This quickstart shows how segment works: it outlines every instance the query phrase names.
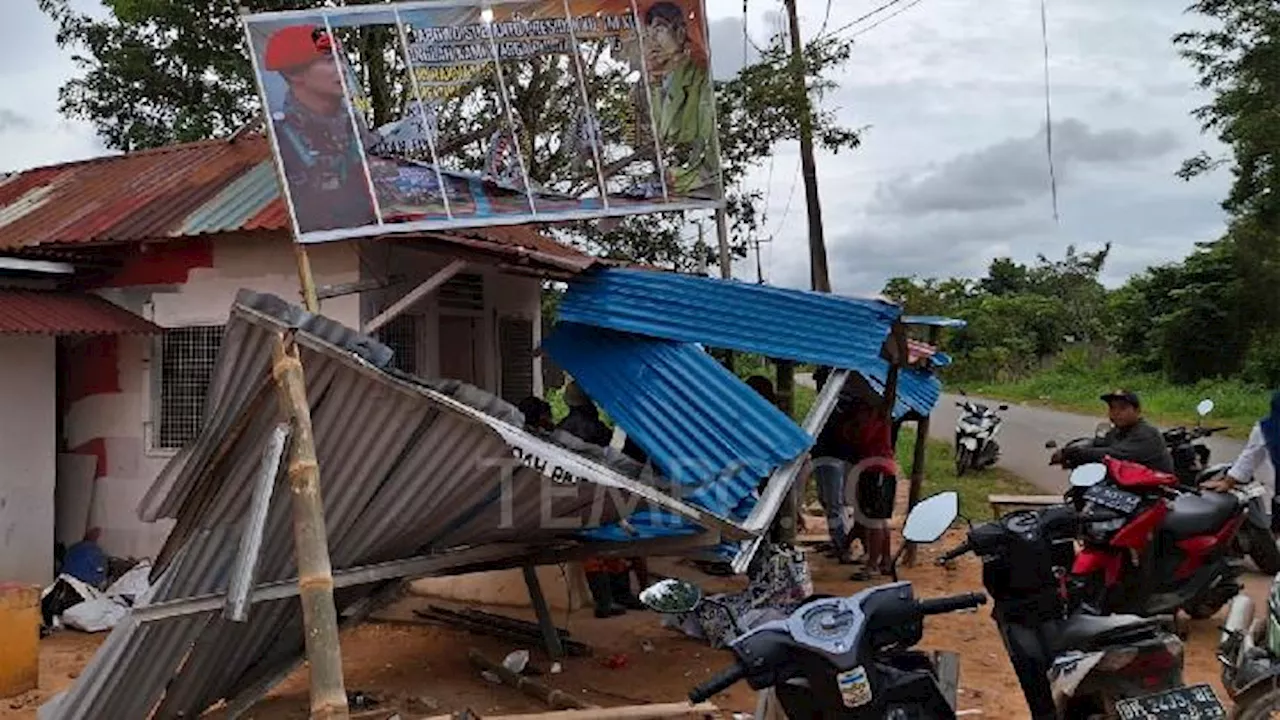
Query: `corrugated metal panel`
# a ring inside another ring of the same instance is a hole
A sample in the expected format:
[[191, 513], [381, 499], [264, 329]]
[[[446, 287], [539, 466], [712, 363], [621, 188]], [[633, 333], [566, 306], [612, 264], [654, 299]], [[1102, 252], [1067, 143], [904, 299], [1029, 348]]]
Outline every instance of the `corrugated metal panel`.
[[627, 433], [642, 448], [662, 474], [695, 495], [705, 484], [715, 484], [722, 497], [706, 496], [700, 506], [724, 516], [754, 491], [759, 480], [811, 447], [814, 440], [774, 406], [695, 345], [653, 339], [561, 321], [542, 346]]
[[[912, 412], [925, 416], [929, 416], [941, 395], [942, 387], [941, 381], [929, 371], [914, 369], [904, 369], [899, 372], [897, 395], [894, 411], [895, 418], [900, 418]], [[867, 376], [873, 389], [880, 393], [884, 392], [889, 364], [885, 363], [878, 372]]]
[[146, 320], [97, 296], [86, 294], [0, 289], [0, 333], [62, 335], [85, 334], [159, 334], [162, 329]]
[[[499, 542], [513, 563], [538, 546], [574, 544], [581, 530], [617, 520], [617, 509], [601, 511], [599, 487], [592, 482], [562, 483], [521, 464], [512, 471], [514, 442], [536, 449], [550, 447], [510, 424], [521, 418], [507, 403], [457, 382], [413, 381], [380, 369], [389, 359], [386, 348], [323, 317], [312, 316], [276, 298], [244, 292], [231, 314], [210, 389], [208, 417], [198, 439], [172, 462], [143, 501], [142, 514], [178, 520], [158, 561], [150, 605], [226, 592], [259, 459], [279, 416], [273, 391], [265, 384], [273, 344], [282, 332], [294, 327], [302, 355], [321, 471], [332, 564], [336, 571], [461, 547]], [[247, 623], [230, 623], [209, 611], [139, 624], [131, 618], [114, 631], [102, 650], [69, 691], [41, 709], [41, 717], [56, 720], [127, 717], [193, 718], [219, 700], [233, 696], [299, 658], [302, 649], [299, 606], [294, 598], [253, 605]], [[290, 495], [282, 477], [267, 512], [256, 584], [284, 581], [296, 576], [293, 554]], [[381, 585], [347, 587], [334, 597], [340, 614], [369, 598]], [[649, 487], [631, 486], [610, 493], [622, 507], [661, 495]], [[581, 458], [563, 461], [577, 477], [595, 465]], [[218, 447], [226, 448], [221, 462], [216, 462]]]
[[625, 269], [603, 269], [573, 281], [558, 310], [562, 320], [654, 337], [757, 353], [774, 358], [861, 370], [878, 358], [893, 321], [899, 316], [898, 307], [882, 302], [694, 276]]
[[910, 325], [917, 325], [948, 328], [963, 328], [967, 326], [967, 322], [961, 319], [936, 316], [916, 316], [903, 316], [902, 323]]
[[[266, 139], [250, 135], [234, 141], [210, 140], [18, 172], [0, 184], [0, 250], [48, 246], [149, 241], [217, 233], [257, 231], [287, 232], [291, 229], [287, 209], [279, 195], [275, 167]], [[410, 235], [404, 237], [429, 238], [503, 256], [522, 262], [531, 261], [575, 272], [594, 265], [596, 259], [550, 238], [532, 226], [523, 225]]]

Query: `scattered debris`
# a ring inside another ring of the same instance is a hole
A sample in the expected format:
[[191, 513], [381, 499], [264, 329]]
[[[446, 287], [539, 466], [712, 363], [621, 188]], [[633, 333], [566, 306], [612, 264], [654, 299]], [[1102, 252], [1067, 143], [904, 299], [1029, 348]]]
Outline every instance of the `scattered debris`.
[[655, 648], [653, 644], [650, 640], [646, 639], [642, 641], [641, 646], [642, 650], [647, 653], [651, 653], [654, 652]]
[[[434, 605], [425, 610], [413, 610], [414, 615], [422, 620], [443, 626], [450, 627], [524, 644], [543, 645], [543, 638], [540, 628], [535, 624], [498, 615], [472, 610], [456, 611]], [[568, 631], [557, 628], [563, 647], [570, 657], [589, 657], [592, 653], [591, 648], [583, 643], [571, 640]]]
[[501, 682], [511, 686], [532, 697], [539, 699], [554, 709], [585, 709], [593, 707], [574, 696], [512, 672], [503, 665], [494, 662], [484, 657], [476, 648], [469, 651], [468, 658], [472, 665], [483, 671], [497, 676]]
[[550, 669], [550, 674], [555, 675], [560, 674], [563, 670], [563, 665], [559, 662], [554, 662]]
[[517, 675], [522, 675], [529, 664], [530, 654], [528, 650], [518, 650], [507, 655], [502, 664], [509, 671]]
[[602, 660], [602, 664], [607, 668], [616, 670], [624, 668], [628, 665], [629, 659], [625, 653], [619, 653], [610, 656]]
[[363, 691], [357, 690], [347, 692], [348, 709], [356, 711], [361, 711], [374, 709], [382, 703], [375, 697]]
[[[622, 707], [604, 708], [588, 708], [536, 714], [490, 716], [482, 720], [661, 720], [665, 718], [692, 717], [714, 717], [719, 715], [720, 709], [712, 703], [705, 703], [695, 706], [686, 702], [667, 704], [646, 704]], [[481, 720], [478, 716], [469, 713], [465, 715], [443, 715], [426, 720]]]

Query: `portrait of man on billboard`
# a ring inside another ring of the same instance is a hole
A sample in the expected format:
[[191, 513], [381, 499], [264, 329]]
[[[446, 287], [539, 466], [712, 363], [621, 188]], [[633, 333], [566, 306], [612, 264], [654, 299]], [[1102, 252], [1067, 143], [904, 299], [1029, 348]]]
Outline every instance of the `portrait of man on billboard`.
[[333, 56], [335, 40], [322, 28], [312, 25], [295, 25], [280, 28], [268, 38], [264, 54], [265, 71], [279, 73], [287, 87], [281, 107], [271, 107], [270, 113], [300, 233], [376, 224], [377, 219], [361, 157], [361, 144], [371, 148], [379, 139], [366, 129], [359, 114], [355, 114], [361, 137], [357, 138], [337, 62]]
[[664, 150], [667, 190], [672, 196], [715, 196], [719, 170], [715, 150], [714, 96], [710, 80], [709, 59], [696, 27], [691, 27], [687, 13], [678, 2], [658, 1], [642, 11], [643, 46], [650, 90], [648, 99], [660, 145]]

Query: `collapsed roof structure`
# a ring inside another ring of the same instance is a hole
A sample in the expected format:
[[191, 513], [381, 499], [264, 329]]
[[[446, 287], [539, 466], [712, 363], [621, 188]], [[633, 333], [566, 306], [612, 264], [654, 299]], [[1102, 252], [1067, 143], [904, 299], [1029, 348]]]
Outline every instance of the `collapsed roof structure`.
[[[889, 385], [890, 368], [881, 351], [901, 313], [888, 303], [645, 271], [603, 269], [570, 283], [558, 329], [543, 345], [649, 456], [657, 475], [637, 475], [603, 449], [576, 452], [523, 427], [523, 417], [508, 403], [458, 381], [418, 379], [392, 369], [390, 349], [328, 318], [311, 314], [273, 296], [242, 291], [230, 315], [207, 399], [204, 426], [198, 438], [172, 461], [138, 508], [144, 520], [177, 520], [152, 574], [153, 588], [115, 630], [71, 688], [40, 708], [40, 718], [193, 717], [222, 701], [234, 718], [302, 663], [304, 644], [290, 521], [289, 485], [279, 465], [291, 431], [273, 400], [272, 348], [287, 336], [301, 349], [321, 476], [337, 609], [344, 624], [360, 623], [406, 579], [562, 562], [589, 555], [672, 555], [719, 545], [739, 551], [735, 567], [743, 571], [851, 373], [861, 373], [873, 387]], [[801, 428], [706, 354], [703, 344], [837, 367]], [[898, 414], [928, 413], [940, 389], [922, 354], [924, 366], [901, 370]]]

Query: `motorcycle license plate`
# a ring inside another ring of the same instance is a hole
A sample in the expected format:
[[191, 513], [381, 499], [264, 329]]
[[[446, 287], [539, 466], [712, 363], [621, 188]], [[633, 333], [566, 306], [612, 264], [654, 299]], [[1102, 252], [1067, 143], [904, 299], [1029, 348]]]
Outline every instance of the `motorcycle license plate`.
[[1156, 694], [1135, 698], [1119, 700], [1115, 702], [1116, 716], [1121, 720], [1226, 720], [1226, 711], [1208, 684], [1201, 684], [1176, 688]]
[[1106, 485], [1095, 485], [1087, 490], [1085, 494], [1086, 499], [1106, 508], [1126, 514], [1132, 513], [1141, 503], [1141, 498], [1137, 495]]

